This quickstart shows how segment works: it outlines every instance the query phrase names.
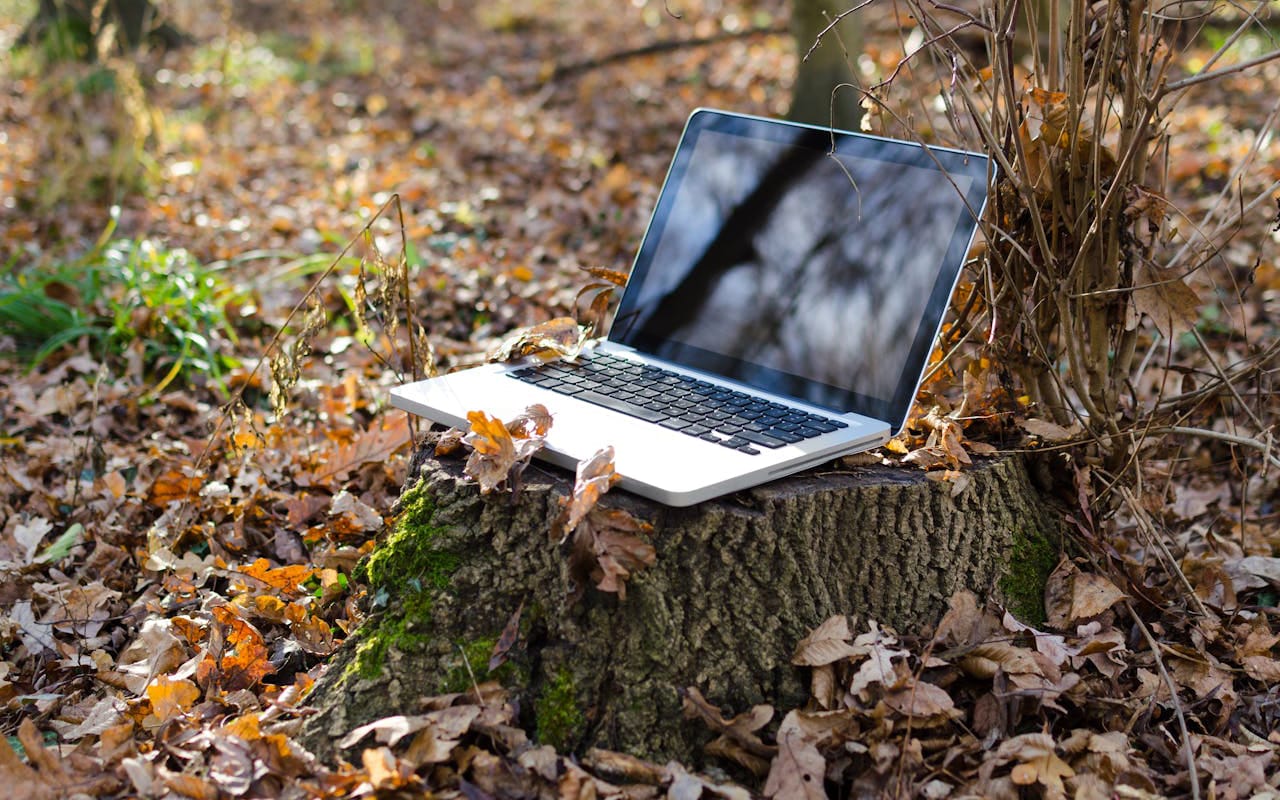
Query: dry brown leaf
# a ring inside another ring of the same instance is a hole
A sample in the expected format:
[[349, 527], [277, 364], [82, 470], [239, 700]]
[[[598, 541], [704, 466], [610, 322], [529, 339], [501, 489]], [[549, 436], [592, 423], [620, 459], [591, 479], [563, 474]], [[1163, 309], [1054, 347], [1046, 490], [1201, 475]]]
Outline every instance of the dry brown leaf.
[[940, 687], [925, 681], [915, 681], [912, 685], [889, 692], [883, 698], [886, 705], [902, 715], [918, 718], [924, 718], [950, 714], [955, 709], [955, 703], [949, 693]]
[[620, 509], [593, 509], [584, 527], [590, 527], [597, 567], [591, 574], [599, 590], [618, 594], [621, 600], [626, 600], [625, 583], [633, 572], [652, 565], [656, 560], [656, 550], [651, 544], [635, 535], [640, 532], [646, 534], [652, 530], [650, 525], [635, 519], [630, 513]]
[[826, 761], [817, 746], [820, 738], [802, 728], [797, 717], [799, 712], [793, 710], [783, 719], [778, 732], [778, 753], [772, 763], [764, 789], [765, 797], [789, 800], [826, 800], [827, 796], [824, 785]]
[[1046, 420], [1035, 418], [1020, 420], [1018, 425], [1030, 434], [1046, 442], [1059, 442], [1069, 440], [1080, 432], [1078, 424], [1069, 429]]
[[570, 317], [559, 317], [530, 327], [516, 331], [501, 343], [497, 349], [490, 354], [489, 361], [503, 362], [538, 354], [553, 354], [560, 357], [576, 358], [586, 340], [586, 333], [576, 320]]
[[544, 437], [551, 429], [553, 422], [552, 416], [548, 409], [542, 404], [531, 404], [520, 414], [507, 423], [506, 428], [514, 439], [529, 439], [535, 437]]
[[1156, 328], [1166, 340], [1172, 340], [1179, 334], [1193, 327], [1198, 320], [1200, 300], [1196, 292], [1186, 284], [1178, 271], [1161, 269], [1141, 261], [1135, 269], [1133, 302], [1137, 310], [1151, 319]]
[[848, 617], [844, 615], [836, 615], [823, 622], [800, 642], [792, 658], [791, 664], [802, 666], [821, 666], [830, 664], [861, 652], [849, 642], [853, 637]]
[[1072, 601], [1068, 621], [1073, 624], [1098, 616], [1115, 604], [1126, 597], [1110, 580], [1103, 576], [1089, 573], [1079, 573], [1073, 581]]
[[1043, 671], [1036, 659], [1033, 651], [1004, 642], [994, 641], [980, 644], [971, 648], [968, 654], [958, 662], [958, 666], [968, 674], [981, 678], [992, 678], [998, 669], [1011, 674], [1030, 674], [1043, 676]]
[[562, 543], [596, 505], [600, 497], [621, 479], [614, 467], [614, 451], [612, 447], [605, 447], [585, 461], [579, 463], [576, 473], [575, 483], [571, 496], [561, 500], [563, 510], [551, 527], [551, 537]]
[[618, 287], [625, 287], [629, 279], [628, 273], [604, 267], [595, 267], [590, 266], [581, 268], [593, 276]]
[[438, 458], [452, 455], [458, 452], [463, 446], [463, 442], [464, 432], [456, 428], [450, 428], [441, 434], [435, 445], [434, 452], [434, 456]]
[[317, 466], [311, 470], [304, 470], [294, 477], [300, 486], [321, 486], [348, 480], [354, 472], [365, 465], [382, 463], [412, 442], [408, 414], [390, 414], [371, 424], [369, 428], [357, 434], [354, 440], [329, 449], [317, 462]]
[[[518, 476], [530, 459], [545, 444], [542, 436], [524, 436], [516, 440], [502, 421], [481, 411], [472, 411], [467, 415], [471, 428], [463, 441], [473, 449], [465, 467], [466, 474], [478, 482], [482, 493], [489, 493], [511, 479]], [[528, 409], [524, 412], [537, 419], [539, 412]], [[521, 422], [521, 430], [527, 423], [537, 427], [537, 422]]]

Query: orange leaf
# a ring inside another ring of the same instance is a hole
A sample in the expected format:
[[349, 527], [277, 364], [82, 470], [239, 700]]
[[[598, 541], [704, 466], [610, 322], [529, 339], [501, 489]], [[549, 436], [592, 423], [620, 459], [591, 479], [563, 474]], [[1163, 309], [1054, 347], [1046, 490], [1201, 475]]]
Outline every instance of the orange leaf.
[[238, 616], [231, 606], [218, 606], [213, 609], [214, 616], [224, 627], [224, 648], [218, 665], [221, 672], [219, 684], [226, 692], [249, 688], [260, 682], [263, 677], [275, 671], [275, 667], [269, 662], [269, 653], [262, 636], [253, 626]]
[[262, 582], [269, 587], [287, 595], [297, 596], [306, 593], [302, 586], [312, 575], [314, 571], [310, 568], [302, 565], [292, 565], [273, 569], [266, 558], [259, 558], [254, 562], [239, 569], [241, 573]]
[[166, 721], [190, 708], [199, 699], [200, 690], [194, 683], [185, 679], [171, 680], [166, 676], [160, 675], [146, 688], [146, 694], [151, 703], [153, 714], [162, 721]]
[[570, 317], [559, 317], [534, 326], [516, 331], [504, 341], [489, 357], [490, 361], [502, 362], [535, 354], [549, 352], [560, 356], [575, 357], [580, 352], [584, 339], [583, 332], [576, 320]]
[[599, 451], [589, 459], [579, 463], [573, 492], [569, 499], [561, 501], [563, 506], [561, 514], [553, 524], [551, 530], [551, 536], [561, 542], [573, 531], [597, 503], [601, 495], [605, 493], [620, 479], [615, 470], [614, 463], [614, 449], [610, 446]]
[[201, 487], [203, 482], [201, 478], [187, 475], [177, 470], [171, 470], [157, 478], [151, 488], [151, 502], [160, 507], [165, 507], [171, 502], [185, 502], [195, 497]]
[[583, 267], [583, 270], [595, 277], [613, 284], [619, 287], [625, 287], [628, 281], [629, 277], [628, 273], [603, 267]]
[[320, 466], [312, 471], [305, 471], [295, 479], [299, 485], [310, 486], [346, 481], [354, 471], [367, 464], [383, 463], [392, 455], [411, 443], [407, 414], [394, 414], [382, 420], [381, 424], [374, 423], [366, 430], [357, 435], [353, 442], [341, 445], [324, 455], [319, 461]]

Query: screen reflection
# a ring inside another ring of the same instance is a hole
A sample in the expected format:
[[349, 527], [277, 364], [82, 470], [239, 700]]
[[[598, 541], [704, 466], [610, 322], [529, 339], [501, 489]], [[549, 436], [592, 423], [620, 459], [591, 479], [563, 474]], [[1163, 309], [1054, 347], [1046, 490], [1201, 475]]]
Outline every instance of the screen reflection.
[[648, 234], [657, 239], [640, 281], [632, 285], [614, 329], [616, 338], [673, 361], [709, 368], [745, 382], [833, 407], [844, 406], [850, 392], [886, 401], [895, 397], [914, 339], [958, 227], [973, 228], [964, 197], [974, 178], [877, 157], [874, 148], [903, 148], [892, 142], [863, 143], [857, 157], [708, 130], [700, 133], [665, 220]]

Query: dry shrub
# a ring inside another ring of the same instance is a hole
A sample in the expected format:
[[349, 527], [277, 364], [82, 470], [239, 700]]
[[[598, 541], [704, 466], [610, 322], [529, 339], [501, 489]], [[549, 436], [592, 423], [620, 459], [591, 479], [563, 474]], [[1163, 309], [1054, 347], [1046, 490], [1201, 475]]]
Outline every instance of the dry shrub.
[[[1036, 5], [1005, 0], [970, 9], [947, 3], [900, 0], [898, 20], [913, 19], [896, 70], [864, 91], [865, 128], [914, 137], [920, 129], [951, 129], [945, 143], [986, 149], [1000, 167], [985, 229], [988, 246], [972, 263], [973, 292], [944, 343], [954, 357], [949, 367], [975, 375], [974, 363], [990, 363], [1008, 398], [1023, 398], [1005, 411], [1034, 415], [1079, 435], [1074, 468], [1087, 470], [1099, 490], [1138, 481], [1138, 454], [1162, 434], [1192, 434], [1253, 449], [1271, 464], [1267, 375], [1278, 345], [1229, 335], [1210, 340], [1201, 317], [1201, 295], [1214, 277], [1206, 267], [1244, 220], [1265, 221], [1275, 186], [1243, 190], [1266, 125], [1245, 161], [1237, 165], [1232, 187], [1194, 218], [1178, 210], [1170, 197], [1169, 165], [1181, 146], [1167, 124], [1190, 90], [1257, 67], [1278, 53], [1229, 64], [1225, 52], [1258, 22], [1265, 5], [1237, 17], [1221, 48], [1195, 72], [1187, 73], [1182, 53], [1200, 23], [1191, 5], [1074, 0]], [[1118, 495], [1102, 490], [1099, 501], [1113, 504]], [[1238, 291], [1230, 303], [1238, 310], [1244, 303]]]

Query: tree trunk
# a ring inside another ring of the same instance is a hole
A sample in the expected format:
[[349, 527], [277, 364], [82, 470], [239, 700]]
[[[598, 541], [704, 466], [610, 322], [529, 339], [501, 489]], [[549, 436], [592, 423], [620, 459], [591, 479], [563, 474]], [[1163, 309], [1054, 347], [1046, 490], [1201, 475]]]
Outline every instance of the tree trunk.
[[[853, 615], [862, 629], [870, 619], [908, 633], [920, 633], [939, 619], [951, 594], [961, 588], [1029, 603], [1023, 613], [1033, 617], [1045, 576], [1054, 563], [1061, 521], [1041, 503], [1020, 458], [990, 459], [965, 472], [966, 486], [928, 480], [917, 470], [876, 466], [806, 473], [690, 508], [669, 508], [614, 490], [600, 505], [623, 508], [653, 524], [657, 563], [632, 575], [625, 599], [590, 588], [576, 604], [569, 599], [567, 559], [547, 533], [572, 485], [572, 475], [533, 465], [518, 496], [481, 496], [457, 462], [420, 458], [422, 481], [404, 496], [398, 525], [362, 567], [374, 601], [388, 604], [364, 624], [335, 656], [311, 698], [319, 712], [306, 721], [303, 739], [320, 755], [332, 754], [335, 741], [356, 726], [388, 715], [418, 713], [420, 699], [495, 678], [517, 693], [524, 726], [543, 742], [576, 752], [597, 745], [659, 760], [697, 761], [710, 732], [682, 719], [679, 690], [695, 686], [711, 701], [739, 712], [756, 703], [796, 706], [807, 697], [805, 677], [789, 663], [797, 644], [811, 629], [834, 614]], [[490, 674], [486, 667], [495, 642], [520, 607], [520, 637], [508, 663]]]
[[795, 121], [857, 131], [861, 117], [861, 98], [854, 66], [862, 48], [862, 34], [858, 14], [850, 14], [828, 32], [827, 27], [841, 13], [852, 7], [853, 3], [845, 0], [793, 0], [791, 26], [799, 59], [792, 103], [788, 117]]
[[99, 16], [95, 18], [93, 0], [41, 0], [37, 11], [18, 40], [18, 45], [30, 45], [42, 40], [50, 30], [59, 38], [57, 45], [76, 57], [91, 60], [96, 56], [96, 36], [109, 24], [115, 26], [115, 45], [122, 50], [134, 50], [147, 40], [166, 48], [175, 48], [190, 41], [187, 36], [167, 23], [159, 22], [160, 15], [152, 0], [107, 0]]

